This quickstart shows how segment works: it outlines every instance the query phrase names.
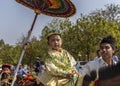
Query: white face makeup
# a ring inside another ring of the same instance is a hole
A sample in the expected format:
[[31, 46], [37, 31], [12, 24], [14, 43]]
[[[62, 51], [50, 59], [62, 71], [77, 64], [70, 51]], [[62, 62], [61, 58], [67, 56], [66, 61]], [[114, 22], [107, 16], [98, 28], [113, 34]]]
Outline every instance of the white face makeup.
[[59, 50], [60, 49], [62, 44], [62, 40], [60, 36], [61, 35], [53, 35], [49, 37], [48, 43], [52, 49]]

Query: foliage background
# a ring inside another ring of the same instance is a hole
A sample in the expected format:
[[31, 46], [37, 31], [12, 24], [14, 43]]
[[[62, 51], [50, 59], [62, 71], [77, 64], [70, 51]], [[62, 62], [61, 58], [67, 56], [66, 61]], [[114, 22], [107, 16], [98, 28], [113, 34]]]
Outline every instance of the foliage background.
[[[41, 35], [38, 40], [36, 37], [31, 37], [27, 46], [27, 47], [22, 63], [30, 65], [33, 65], [35, 62], [35, 57], [39, 56], [42, 62], [44, 63], [45, 58], [43, 58], [44, 53], [46, 53], [48, 48], [46, 38], [47, 34], [54, 30], [55, 31], [62, 33], [63, 45], [62, 47], [67, 50], [73, 55], [76, 60], [88, 61], [93, 59], [96, 55], [96, 51], [99, 47], [99, 44], [102, 38], [108, 35], [112, 35], [116, 39], [117, 43], [116, 48], [117, 46], [117, 56], [120, 57], [120, 16], [120, 8], [118, 5], [110, 4], [111, 5], [106, 5], [106, 9], [104, 11], [103, 9], [97, 10], [87, 15], [80, 14], [80, 18], [77, 19], [75, 23], [74, 23], [67, 18], [65, 19], [54, 18], [48, 25], [43, 28]], [[15, 46], [12, 46], [8, 44], [5, 44], [3, 39], [0, 40], [0, 64], [6, 63], [13, 64], [17, 64], [22, 50], [22, 44], [25, 38], [24, 34], [21, 38], [21, 41], [17, 42]]]

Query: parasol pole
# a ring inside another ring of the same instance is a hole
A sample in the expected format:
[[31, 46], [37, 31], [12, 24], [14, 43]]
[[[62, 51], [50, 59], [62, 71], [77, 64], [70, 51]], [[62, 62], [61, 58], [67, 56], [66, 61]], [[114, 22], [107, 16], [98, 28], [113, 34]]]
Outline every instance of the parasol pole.
[[16, 80], [17, 73], [19, 69], [19, 67], [22, 61], [25, 51], [27, 47], [28, 42], [34, 27], [36, 20], [38, 16], [39, 13], [40, 15], [40, 11], [39, 10], [35, 10], [35, 14], [36, 13], [32, 24], [30, 30], [29, 29], [28, 34], [23, 43], [23, 49], [21, 53], [20, 58], [18, 62], [18, 64], [15, 71], [15, 74], [14, 74], [11, 86], [14, 86], [14, 84]]

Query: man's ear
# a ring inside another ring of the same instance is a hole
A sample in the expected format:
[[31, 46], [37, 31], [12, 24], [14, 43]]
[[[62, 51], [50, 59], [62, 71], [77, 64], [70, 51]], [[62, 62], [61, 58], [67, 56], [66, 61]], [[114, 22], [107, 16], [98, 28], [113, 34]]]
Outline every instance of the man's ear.
[[115, 50], [113, 50], [113, 56], [115, 54]]

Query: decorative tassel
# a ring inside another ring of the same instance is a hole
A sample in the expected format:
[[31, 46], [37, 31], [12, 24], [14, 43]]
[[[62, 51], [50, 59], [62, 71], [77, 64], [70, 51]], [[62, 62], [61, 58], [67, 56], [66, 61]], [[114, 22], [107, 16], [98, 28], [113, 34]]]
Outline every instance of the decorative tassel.
[[92, 82], [88, 85], [91, 86], [95, 86], [95, 82], [94, 81], [90, 81]]
[[96, 81], [90, 81], [92, 82], [88, 85], [91, 86], [98, 86], [98, 80], [94, 80]]

